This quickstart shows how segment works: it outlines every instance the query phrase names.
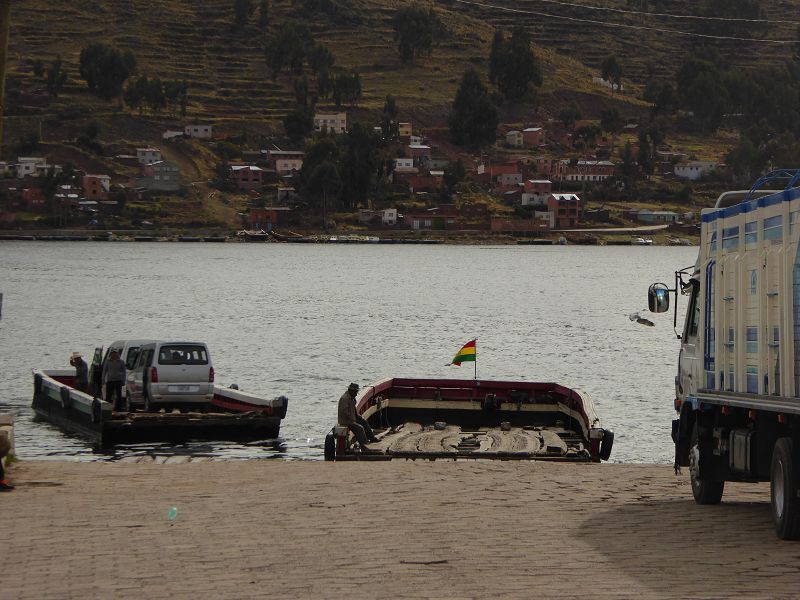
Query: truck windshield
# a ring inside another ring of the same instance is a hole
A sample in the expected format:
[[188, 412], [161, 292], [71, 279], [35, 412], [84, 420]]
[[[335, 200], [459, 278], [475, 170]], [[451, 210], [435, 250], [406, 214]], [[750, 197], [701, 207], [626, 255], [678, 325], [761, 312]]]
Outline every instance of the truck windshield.
[[686, 339], [690, 337], [696, 337], [698, 332], [698, 326], [700, 314], [700, 307], [697, 301], [699, 282], [695, 279], [691, 279], [691, 287], [689, 303], [687, 310], [686, 320], [683, 338]]

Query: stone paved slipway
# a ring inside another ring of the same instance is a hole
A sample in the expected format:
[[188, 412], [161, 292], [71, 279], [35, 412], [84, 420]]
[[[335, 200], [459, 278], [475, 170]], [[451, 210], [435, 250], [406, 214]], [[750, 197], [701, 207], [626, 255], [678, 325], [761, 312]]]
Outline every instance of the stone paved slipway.
[[[687, 476], [674, 476], [670, 466], [599, 464], [586, 465], [513, 462], [433, 462], [349, 463], [242, 461], [158, 465], [24, 461], [10, 471], [18, 490], [0, 496], [1, 530], [0, 597], [4, 599], [121, 598], [141, 599], [268, 598], [732, 598], [794, 598], [800, 596], [800, 543], [778, 541], [770, 521], [768, 485], [728, 485], [722, 505], [700, 507], [693, 503]], [[173, 523], [166, 517], [171, 506], [179, 510]]]

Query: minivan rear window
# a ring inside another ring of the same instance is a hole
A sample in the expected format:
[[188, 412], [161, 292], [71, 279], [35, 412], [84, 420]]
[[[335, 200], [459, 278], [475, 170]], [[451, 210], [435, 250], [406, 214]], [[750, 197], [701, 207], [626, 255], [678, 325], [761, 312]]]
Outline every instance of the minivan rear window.
[[197, 345], [175, 344], [161, 346], [157, 364], [164, 365], [203, 365], [208, 364], [208, 359], [206, 350], [203, 346]]
[[140, 349], [140, 347], [136, 346], [132, 346], [128, 348], [128, 353], [126, 361], [126, 368], [130, 370], [134, 368], [136, 364]]

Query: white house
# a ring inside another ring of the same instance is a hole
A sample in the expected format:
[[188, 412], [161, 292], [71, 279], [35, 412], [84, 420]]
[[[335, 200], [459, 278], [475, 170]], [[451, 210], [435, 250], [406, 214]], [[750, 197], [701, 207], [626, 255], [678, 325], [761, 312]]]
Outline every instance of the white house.
[[300, 171], [303, 165], [304, 151], [278, 150], [270, 150], [268, 153], [269, 160], [274, 163], [274, 170], [280, 175], [286, 175], [296, 171]]
[[194, 124], [185, 126], [185, 135], [197, 139], [211, 139], [213, 136], [213, 129], [211, 125], [205, 124]]
[[519, 148], [523, 147], [523, 136], [521, 131], [515, 130], [507, 132], [505, 137], [507, 145], [511, 146], [509, 147]]
[[521, 196], [521, 204], [524, 206], [533, 206], [536, 208], [546, 208], [549, 195], [552, 193], [552, 182], [549, 180], [526, 180], [524, 183], [524, 191]]
[[159, 149], [151, 147], [144, 148], [136, 148], [138, 162], [142, 165], [151, 164], [162, 160], [162, 155]]
[[363, 209], [359, 210], [359, 222], [363, 224], [369, 224], [380, 218], [381, 224], [385, 225], [394, 226], [397, 222], [398, 213], [396, 208], [379, 210]]
[[404, 172], [416, 171], [413, 158], [394, 158], [394, 172]]
[[46, 158], [40, 157], [19, 157], [16, 166], [17, 178], [23, 178], [30, 175], [35, 176], [47, 168], [47, 162]]
[[715, 163], [708, 161], [691, 161], [687, 162], [682, 162], [675, 165], [674, 172], [677, 177], [683, 178], [691, 180], [696, 180], [711, 172], [715, 167]]
[[347, 129], [347, 113], [317, 113], [314, 117], [314, 123], [315, 131], [319, 132], [324, 129], [337, 134], [345, 133]]
[[162, 135], [162, 140], [169, 141], [173, 140], [184, 136], [184, 132], [177, 130], [166, 130]]

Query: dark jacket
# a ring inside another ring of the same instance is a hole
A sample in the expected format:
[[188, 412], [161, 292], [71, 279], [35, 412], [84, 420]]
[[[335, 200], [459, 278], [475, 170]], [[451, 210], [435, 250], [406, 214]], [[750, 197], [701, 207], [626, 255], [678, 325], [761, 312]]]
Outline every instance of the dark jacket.
[[347, 391], [339, 398], [338, 411], [338, 424], [344, 426], [345, 426], [357, 423], [356, 416], [355, 398]]
[[107, 359], [103, 369], [103, 379], [106, 383], [111, 382], [125, 382], [126, 378], [126, 369], [124, 361], [121, 359], [115, 359]]
[[76, 377], [75, 379], [76, 387], [84, 389], [88, 386], [88, 366], [86, 362], [80, 358], [74, 359], [74, 364], [76, 371]]

